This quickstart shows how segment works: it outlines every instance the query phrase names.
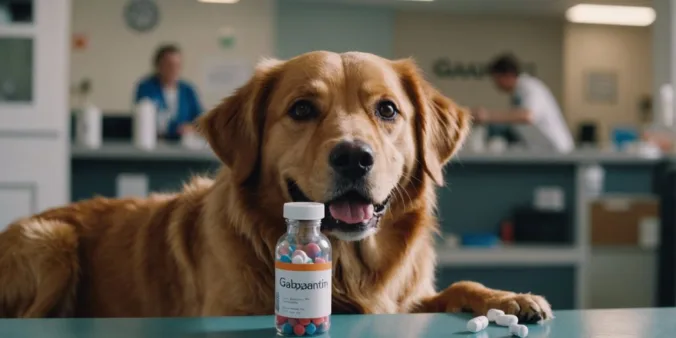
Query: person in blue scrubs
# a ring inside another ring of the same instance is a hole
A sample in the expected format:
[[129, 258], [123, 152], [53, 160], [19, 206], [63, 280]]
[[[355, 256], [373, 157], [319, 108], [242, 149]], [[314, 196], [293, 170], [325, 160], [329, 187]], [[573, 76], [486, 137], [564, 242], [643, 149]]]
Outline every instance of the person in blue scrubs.
[[168, 139], [178, 139], [183, 134], [194, 130], [193, 122], [203, 111], [196, 91], [191, 84], [181, 79], [182, 57], [180, 49], [174, 45], [163, 45], [158, 48], [153, 59], [154, 73], [142, 79], [137, 86], [135, 96], [135, 104], [144, 99], [149, 99], [156, 105], [157, 111], [158, 135]]

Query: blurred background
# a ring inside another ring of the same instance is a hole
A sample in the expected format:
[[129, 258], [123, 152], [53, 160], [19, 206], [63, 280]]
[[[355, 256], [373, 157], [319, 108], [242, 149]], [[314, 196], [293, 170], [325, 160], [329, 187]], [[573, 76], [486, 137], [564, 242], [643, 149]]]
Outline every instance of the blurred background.
[[[676, 191], [672, 171], [674, 81], [676, 77], [676, 0], [418, 0], [0, 0], [0, 229], [13, 220], [51, 207], [96, 196], [147, 196], [150, 192], [176, 190], [192, 174], [211, 173], [219, 167], [216, 159], [190, 123], [247, 80], [262, 57], [288, 58], [313, 50], [370, 52], [387, 58], [414, 57], [429, 81], [458, 103], [471, 108], [479, 122], [463, 150], [446, 168], [446, 187], [440, 188], [439, 211], [443, 230], [438, 242], [438, 284], [441, 288], [457, 280], [472, 279], [493, 287], [546, 295], [556, 309], [674, 306], [676, 301], [674, 246]], [[561, 151], [531, 147], [518, 136], [522, 125], [533, 124], [547, 138], [552, 127], [574, 143], [574, 148]], [[525, 111], [538, 116], [521, 122], [490, 117]], [[512, 86], [496, 87], [498, 76], [512, 77]], [[501, 54], [518, 66], [496, 62]], [[549, 115], [549, 128], [538, 124]], [[599, 7], [584, 4], [623, 6]]]

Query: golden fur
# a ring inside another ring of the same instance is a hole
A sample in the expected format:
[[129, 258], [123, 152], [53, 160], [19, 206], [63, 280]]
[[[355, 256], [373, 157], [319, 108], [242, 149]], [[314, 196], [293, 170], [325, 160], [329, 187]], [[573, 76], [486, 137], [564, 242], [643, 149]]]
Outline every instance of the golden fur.
[[[342, 139], [362, 139], [372, 146], [376, 157], [369, 183], [375, 199], [382, 200], [392, 193], [391, 204], [376, 233], [360, 241], [344, 241], [331, 237], [334, 250], [333, 313], [452, 312], [466, 310], [484, 314], [490, 308], [499, 308], [528, 320], [551, 318], [550, 306], [542, 297], [494, 290], [472, 282], [459, 282], [440, 292], [434, 290], [435, 256], [433, 237], [437, 231], [434, 184], [443, 184], [443, 167], [463, 141], [471, 123], [468, 113], [428, 85], [410, 60], [389, 61], [370, 54], [314, 52], [286, 61], [270, 60], [260, 63], [252, 80], [198, 121], [201, 130], [224, 165], [215, 179], [195, 178], [178, 194], [155, 194], [146, 199], [94, 199], [51, 210], [16, 222], [0, 235], [0, 317], [111, 317], [210, 316], [272, 314], [274, 306], [274, 281], [273, 254], [276, 241], [286, 230], [281, 214], [283, 203], [290, 200], [285, 180], [293, 178], [312, 200], [325, 201], [331, 174], [327, 163], [328, 151]], [[321, 114], [317, 119], [300, 123], [286, 116], [290, 105], [299, 98], [312, 100]], [[396, 121], [380, 122], [372, 111], [375, 103], [384, 98], [394, 101], [401, 111]]]

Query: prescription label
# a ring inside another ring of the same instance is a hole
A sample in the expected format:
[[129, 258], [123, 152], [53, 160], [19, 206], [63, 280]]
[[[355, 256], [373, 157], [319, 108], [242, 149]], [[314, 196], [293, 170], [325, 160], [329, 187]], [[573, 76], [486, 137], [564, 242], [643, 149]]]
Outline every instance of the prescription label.
[[331, 314], [331, 280], [332, 274], [331, 263], [309, 264], [296, 264], [276, 262], [275, 267], [275, 314], [290, 318], [317, 318], [327, 316]]

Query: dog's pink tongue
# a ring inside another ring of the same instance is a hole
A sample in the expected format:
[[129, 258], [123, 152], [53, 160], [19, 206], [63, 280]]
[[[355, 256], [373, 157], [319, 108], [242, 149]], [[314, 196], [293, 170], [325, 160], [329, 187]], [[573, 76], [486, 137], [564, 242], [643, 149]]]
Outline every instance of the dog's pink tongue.
[[342, 202], [338, 202], [330, 204], [329, 209], [332, 217], [337, 220], [350, 224], [354, 224], [369, 220], [373, 217], [374, 209], [373, 204]]

